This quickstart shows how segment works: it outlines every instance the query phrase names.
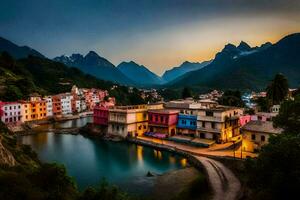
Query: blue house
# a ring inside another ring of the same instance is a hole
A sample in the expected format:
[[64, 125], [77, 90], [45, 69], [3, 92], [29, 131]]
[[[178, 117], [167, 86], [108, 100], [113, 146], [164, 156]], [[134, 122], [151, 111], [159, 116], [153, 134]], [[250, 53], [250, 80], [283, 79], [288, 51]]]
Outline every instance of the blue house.
[[193, 115], [179, 114], [178, 117], [177, 129], [177, 133], [180, 135], [188, 135], [194, 137], [196, 133], [197, 125], [197, 116], [195, 115]]

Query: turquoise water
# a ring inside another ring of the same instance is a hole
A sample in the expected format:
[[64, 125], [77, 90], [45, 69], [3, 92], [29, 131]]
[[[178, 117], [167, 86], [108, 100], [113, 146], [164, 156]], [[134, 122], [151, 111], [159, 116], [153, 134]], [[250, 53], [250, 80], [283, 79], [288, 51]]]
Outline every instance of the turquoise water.
[[[116, 185], [129, 192], [140, 194], [146, 194], [150, 192], [156, 178], [146, 177], [147, 172], [158, 174], [162, 174], [171, 170], [180, 169], [186, 165], [186, 159], [167, 152], [158, 151], [150, 148], [124, 142], [113, 142], [87, 138], [80, 135], [65, 135], [55, 134], [48, 131], [49, 125], [42, 128], [44, 129], [40, 134], [19, 137], [19, 141], [24, 144], [29, 144], [38, 153], [39, 157], [42, 161], [60, 163], [65, 165], [69, 174], [75, 179], [80, 189], [82, 189], [90, 185], [96, 185], [104, 178], [109, 182]], [[72, 122], [65, 122], [54, 125], [57, 127], [78, 127], [83, 125], [91, 119], [79, 119]]]

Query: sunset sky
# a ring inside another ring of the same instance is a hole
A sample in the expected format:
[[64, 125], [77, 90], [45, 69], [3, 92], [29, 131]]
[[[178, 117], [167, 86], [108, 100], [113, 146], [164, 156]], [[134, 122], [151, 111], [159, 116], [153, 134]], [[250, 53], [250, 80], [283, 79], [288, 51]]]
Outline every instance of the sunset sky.
[[238, 44], [242, 40], [254, 47], [268, 41], [275, 42], [285, 35], [296, 32], [300, 32], [300, 0], [159, 0], [67, 0], [63, 1], [59, 0], [46, 1], [36, 0], [21, 1], [17, 0], [1, 1], [0, 12], [0, 36], [10, 40], [20, 45], [27, 45], [39, 51], [50, 58], [64, 54], [69, 55], [73, 53], [86, 54], [89, 50], [93, 50], [116, 65], [123, 61], [133, 61], [144, 65], [157, 74], [161, 74], [167, 69], [179, 65], [186, 60], [196, 62], [212, 59], [216, 52], [220, 51], [226, 43]]

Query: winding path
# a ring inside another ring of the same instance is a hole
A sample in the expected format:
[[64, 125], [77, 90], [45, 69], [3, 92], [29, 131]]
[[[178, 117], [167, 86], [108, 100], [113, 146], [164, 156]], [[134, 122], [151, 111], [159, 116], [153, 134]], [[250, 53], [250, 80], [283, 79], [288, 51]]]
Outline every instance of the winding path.
[[207, 172], [209, 180], [214, 192], [213, 200], [236, 200], [238, 197], [239, 193], [241, 189], [241, 185], [240, 182], [232, 172], [231, 170], [230, 170], [221, 163], [215, 160], [209, 158], [197, 156], [195, 156], [203, 165]]

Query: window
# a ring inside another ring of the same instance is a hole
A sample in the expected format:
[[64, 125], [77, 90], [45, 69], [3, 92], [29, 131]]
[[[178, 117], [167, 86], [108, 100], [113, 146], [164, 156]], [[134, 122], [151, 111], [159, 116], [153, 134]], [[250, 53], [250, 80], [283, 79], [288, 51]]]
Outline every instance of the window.
[[162, 122], [164, 122], [164, 117], [162, 115], [160, 118], [161, 123]]
[[202, 125], [202, 127], [205, 128], [205, 122], [203, 120]]
[[252, 140], [255, 140], [256, 138], [255, 134], [252, 134], [251, 137]]
[[265, 140], [265, 136], [263, 134], [261, 137], [261, 141], [264, 142]]
[[214, 129], [215, 129], [215, 122], [211, 122], [211, 128]]
[[213, 116], [213, 112], [211, 111], [206, 111], [206, 116]]

